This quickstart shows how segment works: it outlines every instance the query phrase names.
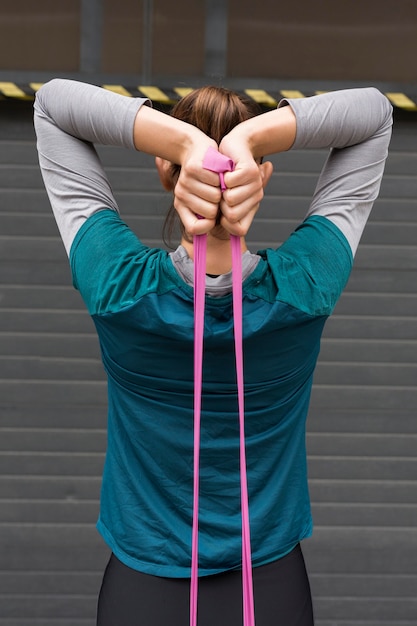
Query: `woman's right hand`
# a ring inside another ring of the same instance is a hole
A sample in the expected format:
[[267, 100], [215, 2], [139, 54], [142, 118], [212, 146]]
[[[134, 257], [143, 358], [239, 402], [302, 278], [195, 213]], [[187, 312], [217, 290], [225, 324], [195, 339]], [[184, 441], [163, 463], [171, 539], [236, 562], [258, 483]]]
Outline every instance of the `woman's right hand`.
[[233, 171], [225, 174], [226, 191], [224, 191], [220, 207], [222, 215], [221, 224], [229, 233], [240, 236], [246, 235], [258, 210], [259, 206], [264, 194], [264, 189], [271, 176], [273, 169], [271, 162], [260, 163], [255, 160], [246, 137], [232, 130], [222, 141], [219, 147], [220, 152], [226, 155], [234, 161], [235, 166]]
[[261, 163], [262, 157], [290, 149], [295, 139], [296, 127], [296, 121], [295, 116], [290, 107], [286, 106], [251, 118], [234, 127], [229, 134], [225, 136], [219, 146], [219, 150], [233, 160], [235, 164], [235, 171], [225, 174], [225, 182], [228, 189], [223, 195], [221, 206], [223, 226], [230, 232], [241, 236], [246, 234], [259, 207], [260, 202], [263, 196], [263, 191], [272, 174], [273, 168], [270, 162]]

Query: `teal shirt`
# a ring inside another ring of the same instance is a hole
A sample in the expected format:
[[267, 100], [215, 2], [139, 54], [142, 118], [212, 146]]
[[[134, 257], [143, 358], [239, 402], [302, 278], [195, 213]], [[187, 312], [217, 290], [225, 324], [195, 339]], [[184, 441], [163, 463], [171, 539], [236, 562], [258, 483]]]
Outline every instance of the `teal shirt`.
[[[70, 260], [75, 285], [80, 291], [96, 326], [108, 381], [108, 445], [103, 479], [98, 527], [108, 545], [122, 562], [137, 570], [158, 576], [181, 577], [190, 576], [193, 472], [193, 289], [180, 278], [167, 251], [146, 247], [113, 210], [103, 210], [90, 217], [79, 230], [71, 249]], [[323, 328], [346, 283], [352, 267], [352, 252], [342, 232], [325, 217], [309, 216], [279, 249], [261, 251], [259, 264], [243, 284], [243, 317], [246, 437], [252, 553], [254, 567], [282, 557], [312, 532], [306, 461], [305, 426], [313, 376]], [[241, 567], [241, 533], [239, 465], [239, 429], [233, 339], [232, 294], [217, 298], [206, 296], [201, 437], [199, 543], [199, 574], [206, 575]]]

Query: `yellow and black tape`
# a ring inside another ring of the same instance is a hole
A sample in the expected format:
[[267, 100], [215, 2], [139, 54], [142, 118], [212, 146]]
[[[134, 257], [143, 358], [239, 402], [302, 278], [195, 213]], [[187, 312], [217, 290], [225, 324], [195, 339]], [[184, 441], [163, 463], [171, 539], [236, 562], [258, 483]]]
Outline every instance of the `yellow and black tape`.
[[[193, 91], [194, 87], [179, 87], [165, 88], [149, 85], [140, 85], [136, 87], [130, 87], [114, 84], [105, 84], [101, 86], [113, 92], [132, 97], [145, 97], [162, 106], [171, 106], [187, 93]], [[247, 97], [251, 98], [262, 106], [268, 108], [275, 108], [280, 100], [285, 97], [290, 98], [302, 98], [324, 92], [320, 91], [305, 91], [280, 89], [275, 91], [267, 91], [255, 88], [242, 90]], [[0, 82], [0, 99], [33, 100], [36, 92], [42, 85], [42, 83], [17, 84], [12, 82]], [[408, 111], [417, 112], [417, 93], [412, 95], [399, 92], [384, 92], [394, 107]]]

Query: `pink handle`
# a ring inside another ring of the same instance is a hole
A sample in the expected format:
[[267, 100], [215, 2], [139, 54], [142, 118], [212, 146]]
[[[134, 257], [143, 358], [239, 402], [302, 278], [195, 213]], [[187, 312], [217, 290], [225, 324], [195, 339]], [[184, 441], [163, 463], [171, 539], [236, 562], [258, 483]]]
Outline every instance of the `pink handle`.
[[[243, 597], [243, 618], [244, 626], [255, 626], [249, 514], [244, 423], [244, 393], [242, 331], [242, 270], [240, 237], [231, 235], [233, 278], [233, 303], [235, 350], [237, 378], [240, 436], [240, 468], [242, 524], [242, 575]], [[197, 626], [198, 574], [198, 519], [199, 497], [199, 466], [202, 378], [205, 290], [206, 253], [207, 235], [197, 235], [194, 239], [194, 313], [195, 317], [194, 368], [194, 481], [191, 578], [190, 599], [190, 626]], [[234, 165], [232, 161], [212, 148], [209, 148], [202, 163], [205, 168], [219, 173], [221, 189], [225, 191], [224, 172], [233, 170]]]

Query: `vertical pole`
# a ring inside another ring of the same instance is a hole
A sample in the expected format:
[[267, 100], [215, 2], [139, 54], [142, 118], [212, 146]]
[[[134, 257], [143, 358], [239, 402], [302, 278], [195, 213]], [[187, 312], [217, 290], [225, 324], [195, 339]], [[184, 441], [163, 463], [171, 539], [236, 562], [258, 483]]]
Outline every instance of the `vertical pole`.
[[143, 0], [143, 8], [142, 47], [142, 79], [145, 84], [149, 83], [151, 81], [152, 73], [152, 54], [153, 32], [153, 0]]
[[228, 0], [205, 0], [206, 4], [205, 43], [205, 76], [225, 77], [227, 72], [227, 48], [228, 26]]
[[80, 71], [89, 73], [100, 72], [102, 68], [103, 27], [103, 0], [81, 0], [81, 30], [80, 53]]

